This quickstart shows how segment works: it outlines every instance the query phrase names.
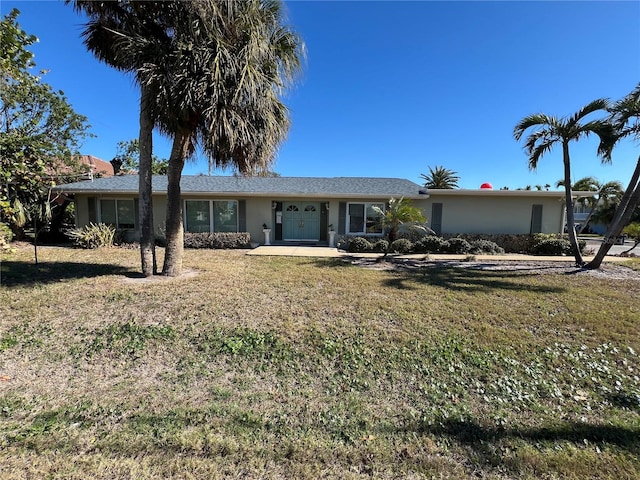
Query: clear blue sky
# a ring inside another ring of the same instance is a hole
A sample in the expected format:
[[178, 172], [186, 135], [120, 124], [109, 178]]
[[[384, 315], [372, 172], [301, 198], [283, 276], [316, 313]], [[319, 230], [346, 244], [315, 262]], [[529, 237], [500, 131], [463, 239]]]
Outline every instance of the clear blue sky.
[[[291, 110], [292, 128], [276, 159], [275, 171], [284, 176], [400, 176], [420, 183], [420, 174], [439, 164], [459, 173], [462, 188], [476, 188], [487, 180], [496, 188], [554, 183], [563, 176], [560, 148], [543, 157], [536, 172], [529, 172], [522, 146], [511, 137], [514, 125], [526, 115], [540, 112], [560, 116], [570, 115], [595, 98], [619, 99], [640, 83], [640, 2], [505, 2], [331, 2], [287, 1], [289, 21], [306, 42], [308, 57], [304, 73], [285, 100]], [[76, 111], [87, 116], [97, 138], [86, 140], [81, 152], [109, 160], [114, 156], [117, 142], [137, 137], [138, 91], [130, 77], [104, 66], [87, 53], [79, 37], [84, 19], [60, 1], [0, 1], [2, 16], [15, 6], [21, 10], [19, 21], [25, 30], [41, 38], [33, 48], [37, 68], [51, 70], [44, 79], [55, 88], [63, 90]], [[594, 137], [571, 145], [574, 180], [590, 174], [602, 181], [621, 180], [626, 185], [640, 151], [640, 146], [627, 141], [614, 152], [613, 165], [602, 166], [595, 153], [598, 141]], [[208, 173], [206, 158], [201, 157], [186, 165], [185, 174]], [[154, 153], [167, 159], [170, 143], [158, 135]]]

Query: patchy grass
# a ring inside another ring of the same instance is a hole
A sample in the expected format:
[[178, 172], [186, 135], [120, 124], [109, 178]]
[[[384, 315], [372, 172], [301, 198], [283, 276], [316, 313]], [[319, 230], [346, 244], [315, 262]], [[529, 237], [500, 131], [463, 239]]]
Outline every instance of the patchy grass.
[[362, 478], [592, 478], [630, 479], [640, 477], [640, 303], [640, 281], [447, 268], [397, 272], [358, 268], [337, 260], [245, 256], [239, 251], [186, 251], [185, 266], [198, 272], [194, 277], [155, 282], [135, 281], [139, 252], [115, 248], [90, 251], [41, 247], [39, 267], [30, 264], [30, 250], [18, 250], [1, 264], [0, 315], [0, 476], [4, 478]]

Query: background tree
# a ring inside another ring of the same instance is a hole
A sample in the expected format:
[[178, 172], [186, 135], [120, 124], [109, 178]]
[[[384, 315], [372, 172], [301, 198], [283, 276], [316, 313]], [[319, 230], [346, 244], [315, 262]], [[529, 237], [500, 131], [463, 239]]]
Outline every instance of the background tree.
[[634, 241], [634, 245], [630, 248], [621, 254], [627, 254], [637, 247], [640, 243], [640, 223], [631, 223], [623, 229], [622, 233], [627, 236]]
[[565, 200], [568, 234], [577, 265], [583, 266], [584, 262], [578, 245], [574, 219], [574, 206], [572, 198], [571, 177], [571, 167], [569, 151], [569, 143], [594, 134], [601, 138], [598, 152], [604, 163], [611, 160], [611, 149], [615, 139], [613, 128], [609, 122], [599, 119], [584, 122], [585, 117], [593, 113], [608, 108], [608, 102], [603, 98], [590, 103], [572, 116], [567, 118], [559, 118], [542, 114], [535, 114], [526, 117], [516, 125], [513, 133], [515, 138], [518, 142], [526, 132], [532, 130], [525, 142], [525, 151], [528, 156], [529, 168], [535, 171], [539, 160], [543, 155], [551, 150], [554, 145], [558, 144], [562, 146], [564, 173]]
[[[640, 156], [627, 188], [622, 196], [605, 234], [605, 238], [593, 259], [586, 268], [594, 269], [599, 268], [604, 258], [623, 229], [633, 217], [637, 207], [640, 203]], [[617, 135], [616, 140], [629, 137], [640, 140], [640, 83], [632, 92], [622, 99], [616, 102], [610, 109], [610, 117]]]
[[33, 55], [27, 48], [38, 40], [34, 35], [27, 34], [17, 22], [19, 11], [14, 8], [0, 23], [0, 207], [1, 221], [9, 225], [19, 239], [23, 237], [25, 224], [30, 220], [45, 218], [41, 214], [43, 208], [49, 211], [49, 188], [57, 183], [64, 183], [86, 170], [79, 164], [75, 155], [81, 142], [88, 134], [87, 118], [75, 112], [61, 91], [56, 91], [42, 80], [43, 72], [36, 76], [29, 71], [35, 67]]
[[412, 201], [402, 197], [398, 199], [391, 198], [386, 209], [384, 210], [376, 206], [372, 207], [378, 216], [378, 226], [384, 231], [388, 241], [387, 249], [381, 258], [386, 258], [391, 248], [392, 243], [397, 239], [400, 228], [416, 229], [426, 231], [424, 224], [426, 220], [421, 210], [413, 206]]
[[421, 174], [420, 177], [425, 181], [424, 186], [425, 188], [436, 189], [453, 189], [458, 188], [459, 175], [457, 177], [457, 172], [447, 169], [442, 166], [435, 166], [433, 169], [429, 166], [429, 174]]
[[[624, 191], [622, 184], [618, 181], [610, 181], [603, 184], [593, 177], [587, 176], [576, 181], [572, 186], [572, 191], [584, 191], [599, 192], [595, 197], [585, 197], [577, 199], [576, 203], [590, 209], [587, 217], [579, 229], [578, 234], [582, 233], [586, 228], [592, 219], [597, 219], [599, 223], [609, 224], [610, 220], [602, 221], [605, 217], [601, 216], [601, 212], [606, 212], [612, 204], [618, 204]], [[564, 180], [560, 180], [555, 183], [557, 187], [564, 186]]]
[[[130, 140], [118, 142], [116, 154], [110, 163], [113, 165], [115, 173], [133, 173], [137, 174], [139, 170], [139, 164], [140, 152], [138, 139], [130, 139]], [[168, 160], [160, 158], [152, 154], [152, 160], [151, 171], [153, 175], [166, 175], [168, 168]]]

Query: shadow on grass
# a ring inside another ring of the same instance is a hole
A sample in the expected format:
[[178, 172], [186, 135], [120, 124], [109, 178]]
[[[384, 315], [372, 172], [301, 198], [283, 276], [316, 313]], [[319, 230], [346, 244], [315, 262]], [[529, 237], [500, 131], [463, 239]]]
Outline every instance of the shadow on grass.
[[563, 441], [583, 445], [587, 442], [599, 444], [604, 443], [617, 446], [624, 449], [635, 452], [640, 452], [640, 428], [626, 427], [572, 422], [554, 426], [531, 428], [502, 428], [490, 426], [485, 426], [473, 421], [464, 421], [453, 419], [447, 419], [436, 425], [417, 428], [422, 433], [428, 433], [436, 435], [444, 435], [452, 437], [462, 444], [473, 446], [481, 446], [485, 444], [511, 438], [534, 442], [558, 442]]
[[522, 280], [535, 275], [504, 270], [496, 271], [482, 270], [467, 268], [440, 266], [430, 266], [412, 270], [401, 270], [392, 278], [385, 280], [384, 285], [399, 289], [409, 289], [414, 288], [413, 284], [420, 283], [452, 289], [473, 292], [480, 292], [492, 290], [523, 290], [540, 293], [561, 293], [566, 291], [564, 288], [546, 285], [536, 285]]
[[0, 267], [0, 286], [5, 287], [30, 286], [37, 284], [45, 284], [68, 280], [97, 277], [109, 275], [118, 275], [137, 276], [136, 272], [119, 265], [81, 262], [41, 262], [36, 265], [30, 262], [10, 261], [3, 261]]

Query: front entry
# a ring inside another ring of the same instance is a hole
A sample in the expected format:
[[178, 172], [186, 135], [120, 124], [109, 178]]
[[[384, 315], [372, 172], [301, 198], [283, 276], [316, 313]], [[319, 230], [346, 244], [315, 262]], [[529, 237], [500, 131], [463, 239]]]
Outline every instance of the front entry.
[[321, 204], [314, 202], [284, 202], [283, 207], [283, 240], [288, 241], [316, 241], [320, 240], [320, 226]]

